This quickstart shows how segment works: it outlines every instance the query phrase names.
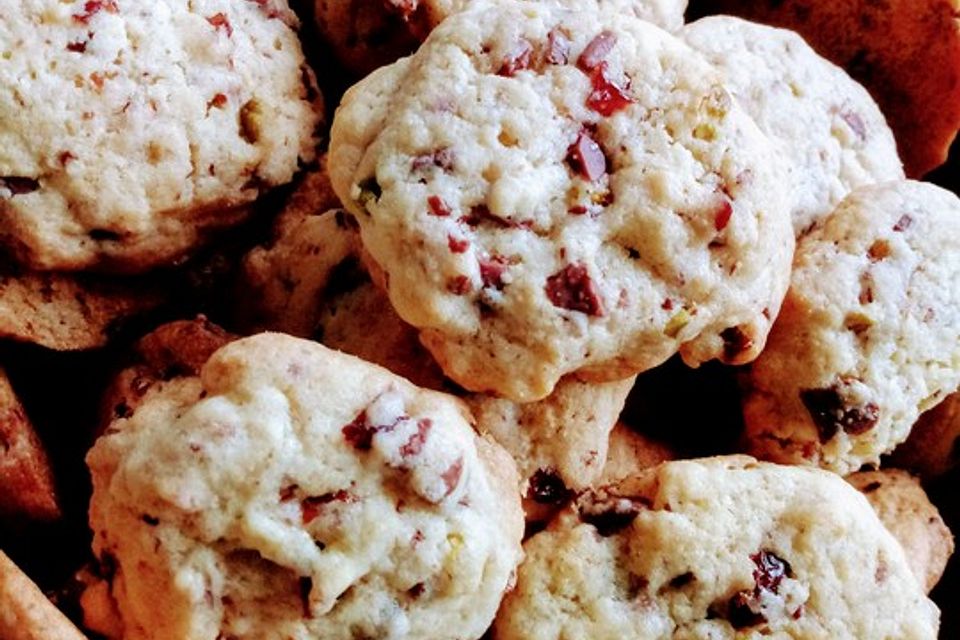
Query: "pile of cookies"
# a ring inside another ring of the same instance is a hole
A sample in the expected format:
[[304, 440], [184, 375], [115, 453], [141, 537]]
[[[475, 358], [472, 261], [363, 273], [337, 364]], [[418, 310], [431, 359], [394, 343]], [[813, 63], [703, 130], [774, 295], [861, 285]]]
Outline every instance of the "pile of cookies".
[[[954, 550], [953, 536], [937, 508], [960, 472], [960, 197], [920, 178], [943, 163], [960, 124], [960, 22], [949, 0], [928, 0], [938, 19], [919, 20], [916, 6], [895, 2], [854, 13], [867, 35], [884, 19], [930, 27], [894, 30], [912, 46], [881, 46], [868, 38], [851, 54], [842, 11], [807, 2], [766, 3], [753, 22], [679, 0], [288, 0], [36, 0], [0, 19], [0, 366], [0, 501], [0, 545], [30, 576], [0, 552], [0, 637], [145, 639], [344, 638], [937, 638], [960, 632], [940, 608], [958, 595], [954, 568], [932, 597]], [[923, 38], [945, 62], [922, 81], [892, 72], [924, 56], [910, 38]], [[721, 2], [724, 12], [746, 15], [755, 3]], [[905, 106], [923, 101], [915, 122]]]

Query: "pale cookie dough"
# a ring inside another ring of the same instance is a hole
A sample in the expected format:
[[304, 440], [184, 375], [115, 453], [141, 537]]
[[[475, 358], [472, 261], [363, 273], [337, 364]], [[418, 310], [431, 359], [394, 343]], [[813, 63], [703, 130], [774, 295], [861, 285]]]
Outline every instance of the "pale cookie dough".
[[53, 521], [59, 519], [62, 514], [53, 472], [45, 449], [12, 386], [5, 371], [0, 367], [0, 520], [31, 521]]
[[733, 456], [665, 463], [611, 489], [586, 497], [525, 544], [526, 558], [519, 571], [517, 588], [506, 597], [495, 624], [497, 640], [577, 638], [711, 639], [730, 640], [746, 638], [935, 639], [940, 615], [911, 573], [902, 548], [880, 522], [864, 497], [838, 477], [822, 470], [759, 463], [746, 456]]
[[[452, 14], [464, 10], [474, 4], [477, 0], [314, 0], [314, 17], [319, 31], [340, 62], [354, 74], [365, 75], [379, 67], [393, 62], [416, 49], [434, 27]], [[669, 30], [677, 30], [682, 26], [687, 0], [599, 0], [598, 5], [612, 8], [651, 22]], [[552, 0], [580, 8], [594, 0]]]
[[651, 438], [632, 426], [619, 420], [610, 433], [606, 460], [600, 478], [594, 486], [614, 484], [664, 462], [674, 460], [679, 457], [672, 447], [665, 443]]
[[905, 554], [912, 571], [922, 587], [929, 593], [939, 581], [954, 550], [954, 539], [936, 507], [930, 501], [918, 480], [905, 471], [894, 469], [860, 472], [847, 476], [846, 480], [865, 495], [884, 525], [894, 536], [905, 550]]
[[331, 182], [339, 196], [358, 219], [365, 248], [387, 276], [390, 298], [400, 317], [422, 330], [421, 338], [449, 377], [464, 387], [525, 402], [542, 399], [566, 373], [597, 381], [620, 379], [659, 364], [678, 350], [692, 366], [714, 358], [747, 363], [761, 350], [787, 284], [793, 237], [781, 166], [771, 144], [723, 88], [721, 75], [684, 43], [652, 25], [615, 12], [573, 11], [546, 4], [508, 0], [491, 7], [472, 8], [441, 23], [415, 55], [376, 72], [347, 92], [334, 120], [330, 153]]
[[522, 404], [482, 394], [472, 394], [466, 398], [481, 433], [488, 433], [509, 451], [517, 463], [521, 478], [526, 480], [525, 494], [534, 501], [549, 504], [568, 491], [581, 491], [600, 479], [606, 459], [610, 435], [623, 408], [626, 398], [634, 384], [635, 377], [604, 383], [584, 382], [568, 377], [561, 380], [547, 398], [537, 402]]
[[37, 269], [79, 269], [92, 267], [118, 271], [139, 271], [180, 258], [203, 239], [207, 231], [236, 223], [247, 214], [246, 206], [265, 190], [290, 181], [300, 162], [312, 160], [322, 109], [293, 26], [297, 23], [285, 0], [157, 0], [145, 3], [128, 0], [41, 0], [4, 12], [0, 35], [0, 242], [22, 262]]
[[794, 200], [793, 221], [795, 233], [799, 235], [830, 212], [854, 187], [905, 178], [893, 135], [880, 110], [867, 91], [840, 68], [820, 56], [796, 33], [726, 16], [702, 18], [684, 27], [681, 33], [686, 42], [702, 53], [725, 74], [727, 88], [773, 141], [787, 159]]
[[489, 625], [521, 557], [522, 520], [515, 467], [503, 449], [473, 433], [464, 406], [448, 396], [421, 390], [380, 368], [312, 343], [278, 334], [264, 334], [230, 343], [214, 353], [197, 377], [175, 378], [127, 417], [116, 420], [87, 456], [94, 486], [90, 512], [95, 554], [116, 564], [111, 591], [122, 617], [125, 640], [244, 637], [269, 638], [479, 638]]
[[906, 439], [919, 414], [937, 403], [960, 384], [960, 201], [954, 194], [926, 183], [903, 181], [858, 188], [798, 245], [790, 289], [764, 353], [753, 364], [746, 381], [743, 401], [746, 448], [756, 456], [786, 463], [819, 465], [841, 473], [855, 471], [867, 463], [878, 463], [879, 457]]
[[84, 635], [50, 602], [36, 584], [13, 563], [4, 553], [0, 550], [0, 637], [4, 640], [87, 640]]
[[922, 415], [913, 427], [907, 440], [894, 451], [893, 458], [897, 465], [910, 469], [925, 478], [937, 478], [960, 466], [960, 393], [954, 392], [939, 404]]

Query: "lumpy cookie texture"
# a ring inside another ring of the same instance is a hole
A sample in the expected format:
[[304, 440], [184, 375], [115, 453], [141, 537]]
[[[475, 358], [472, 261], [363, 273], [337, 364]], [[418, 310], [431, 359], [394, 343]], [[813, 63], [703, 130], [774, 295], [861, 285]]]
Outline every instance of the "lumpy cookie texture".
[[865, 463], [879, 463], [879, 457], [905, 440], [918, 416], [945, 398], [960, 382], [960, 202], [954, 194], [929, 184], [905, 181], [858, 188], [799, 243], [789, 292], [763, 355], [750, 366], [743, 404], [748, 450], [761, 457], [797, 464], [815, 464], [841, 472], [855, 471]]
[[846, 480], [864, 494], [884, 525], [894, 536], [904, 549], [906, 557], [913, 573], [923, 588], [928, 592], [938, 583], [954, 550], [954, 539], [936, 507], [931, 502], [918, 480], [905, 471], [890, 468], [881, 470], [860, 472], [847, 476]]
[[290, 181], [300, 161], [314, 157], [314, 131], [321, 119], [320, 102], [294, 30], [296, 20], [284, 1], [166, 0], [144, 3], [127, 0], [81, 0], [67, 2], [38, 1], [6, 12], [0, 31], [0, 189], [0, 242], [22, 262], [39, 269], [78, 269], [92, 267], [121, 271], [139, 271], [175, 260], [197, 245], [208, 230], [234, 224], [246, 215], [245, 207], [267, 188]]
[[841, 69], [819, 55], [796, 33], [726, 16], [701, 19], [684, 27], [681, 33], [686, 42], [702, 53], [724, 73], [728, 89], [789, 160], [788, 169], [793, 189], [793, 225], [798, 236], [830, 212], [854, 187], [905, 178], [893, 135], [880, 110], [867, 91]]
[[[477, 4], [476, 0], [314, 0], [314, 17], [319, 30], [341, 63], [354, 74], [364, 75], [415, 50], [435, 26], [451, 15]], [[613, 9], [651, 22], [669, 30], [679, 29], [683, 23], [683, 15], [687, 5], [687, 0], [555, 0], [580, 9], [588, 5], [597, 5]]]
[[421, 330], [421, 339], [450, 377], [469, 390], [491, 392], [522, 402], [544, 398], [562, 376], [571, 373], [592, 381], [622, 378], [659, 364], [678, 350], [691, 365], [714, 358], [743, 363], [759, 354], [786, 287], [793, 242], [782, 168], [767, 139], [724, 89], [721, 75], [681, 41], [654, 26], [625, 15], [600, 10], [570, 11], [555, 5], [511, 1], [458, 13], [436, 28], [418, 53], [371, 75], [347, 93], [334, 121], [329, 155], [333, 187], [358, 220], [365, 249], [385, 273], [392, 304], [403, 319]]
[[419, 389], [382, 369], [312, 343], [276, 334], [263, 334], [228, 344], [214, 353], [197, 376], [175, 377], [150, 393], [131, 415], [115, 420], [87, 457], [94, 483], [90, 515], [96, 556], [112, 570], [109, 587], [122, 619], [125, 638], [330, 638], [478, 638], [489, 625], [519, 560], [523, 524], [513, 463], [501, 448], [472, 433], [464, 406], [449, 397]]
[[902, 549], [878, 519], [863, 496], [834, 474], [819, 470], [760, 463], [746, 456], [668, 462], [608, 489], [580, 498], [578, 508], [569, 510], [525, 544], [526, 559], [519, 572], [517, 588], [507, 595], [495, 625], [497, 639], [593, 638], [722, 639], [774, 637], [785, 638], [936, 638], [939, 614], [911, 573]]

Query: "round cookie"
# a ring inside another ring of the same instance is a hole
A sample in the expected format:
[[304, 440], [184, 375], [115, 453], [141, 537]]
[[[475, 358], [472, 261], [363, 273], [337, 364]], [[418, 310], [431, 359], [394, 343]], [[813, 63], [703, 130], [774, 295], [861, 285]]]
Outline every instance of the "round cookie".
[[284, 1], [234, 2], [227, 0], [159, 0], [145, 4], [118, 0], [35, 2], [16, 11], [7, 11], [0, 27], [3, 61], [0, 67], [0, 244], [21, 262], [39, 270], [97, 269], [132, 272], [170, 263], [198, 245], [209, 231], [238, 222], [248, 214], [248, 205], [264, 190], [290, 181], [300, 162], [312, 160], [322, 109], [296, 35], [296, 20]]
[[943, 163], [960, 126], [960, 23], [957, 0], [703, 0], [701, 7], [718, 13], [733, 14], [798, 32], [819, 53], [845, 69], [852, 77], [863, 84], [878, 102], [895, 134], [908, 177], [917, 178]]
[[865, 495], [884, 525], [894, 536], [904, 549], [906, 557], [913, 573], [928, 594], [939, 581], [954, 550], [954, 539], [936, 507], [930, 501], [918, 480], [905, 471], [894, 469], [885, 469], [877, 471], [859, 472], [847, 476], [846, 480]]
[[942, 402], [923, 414], [914, 425], [907, 440], [893, 452], [893, 459], [897, 465], [910, 469], [924, 478], [936, 478], [944, 475], [960, 465], [960, 393], [954, 392], [945, 398]]
[[90, 515], [96, 557], [115, 567], [110, 588], [123, 620], [125, 638], [246, 637], [398, 638], [402, 637], [479, 638], [489, 625], [521, 557], [522, 520], [514, 465], [502, 449], [471, 431], [464, 406], [450, 397], [419, 389], [384, 370], [313, 343], [278, 334], [263, 334], [229, 343], [211, 356], [197, 377], [174, 378], [153, 394], [128, 417], [116, 420], [87, 456], [94, 486]]
[[[414, 51], [434, 27], [452, 14], [464, 10], [474, 4], [473, 0], [314, 0], [314, 16], [318, 29], [340, 62], [353, 74], [363, 76]], [[631, 14], [670, 30], [677, 30], [682, 26], [687, 0], [589, 0], [601, 5]], [[584, 0], [558, 0], [580, 8], [585, 4]]]
[[526, 402], [544, 398], [566, 373], [597, 381], [623, 378], [659, 364], [678, 350], [693, 365], [715, 358], [742, 364], [759, 354], [786, 287], [793, 242], [781, 167], [770, 143], [723, 88], [721, 75], [681, 41], [649, 24], [618, 13], [569, 10], [548, 4], [509, 1], [456, 14], [435, 29], [417, 53], [369, 76], [346, 94], [334, 122], [330, 150], [331, 183], [358, 220], [365, 249], [388, 276], [390, 300], [401, 317], [421, 330], [421, 339], [450, 378], [466, 388]]
[[831, 211], [854, 187], [905, 178], [893, 135], [880, 110], [867, 91], [841, 69], [820, 56], [795, 32], [766, 26], [727, 16], [702, 18], [684, 27], [681, 33], [686, 42], [702, 53], [725, 74], [727, 88], [778, 147], [782, 156], [788, 159], [794, 204], [792, 215], [795, 233], [799, 235]]
[[745, 456], [668, 462], [608, 490], [586, 497], [525, 544], [526, 559], [519, 570], [517, 588], [506, 596], [494, 626], [497, 640], [575, 638], [821, 638], [936, 638], [940, 614], [913, 577], [901, 547], [881, 523], [863, 496], [834, 474], [815, 469], [759, 463]]
[[902, 181], [858, 188], [827, 218], [799, 242], [790, 288], [764, 353], [752, 365], [746, 380], [743, 402], [746, 446], [752, 454], [783, 463], [814, 464], [846, 474], [868, 463], [878, 464], [880, 456], [904, 441], [919, 414], [937, 403], [960, 384], [960, 198], [928, 183]]

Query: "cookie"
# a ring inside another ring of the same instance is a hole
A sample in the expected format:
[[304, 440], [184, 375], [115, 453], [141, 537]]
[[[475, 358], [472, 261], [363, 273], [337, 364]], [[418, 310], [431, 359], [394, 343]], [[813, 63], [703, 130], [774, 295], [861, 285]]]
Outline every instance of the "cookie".
[[166, 297], [161, 286], [152, 282], [134, 282], [79, 274], [0, 271], [0, 337], [37, 344], [50, 349], [65, 351], [97, 348], [106, 345], [116, 328], [124, 321], [158, 307]]
[[787, 158], [794, 203], [792, 215], [795, 233], [799, 235], [831, 211], [854, 187], [905, 178], [893, 135], [880, 110], [868, 92], [841, 69], [820, 56], [796, 33], [726, 16], [702, 18], [684, 27], [681, 33], [686, 42], [702, 53], [725, 74], [727, 88]]
[[7, 43], [0, 78], [0, 241], [24, 265], [41, 270], [98, 269], [137, 272], [176, 260], [197, 246], [210, 231], [237, 223], [249, 213], [249, 204], [263, 191], [290, 181], [300, 162], [312, 160], [322, 109], [295, 32], [296, 20], [284, 0], [253, 2], [162, 0], [145, 5], [115, 0], [35, 3], [8, 13], [0, 29], [0, 41]]
[[902, 548], [883, 526], [863, 496], [837, 476], [823, 470], [759, 463], [746, 456], [668, 462], [610, 489], [585, 498], [525, 544], [526, 559], [519, 570], [517, 588], [506, 597], [495, 624], [497, 639], [606, 638], [936, 638], [940, 615], [912, 575]]
[[13, 389], [4, 371], [0, 368], [0, 516], [4, 519], [50, 521], [58, 519], [61, 515], [52, 469], [43, 446]]
[[522, 520], [514, 464], [501, 448], [471, 431], [466, 408], [453, 398], [418, 388], [380, 368], [309, 342], [278, 334], [263, 334], [229, 343], [211, 356], [197, 377], [174, 378], [127, 417], [115, 421], [87, 456], [94, 485], [90, 514], [96, 556], [116, 567], [110, 589], [123, 619], [125, 638], [242, 637], [402, 637], [479, 638], [489, 625], [521, 556]]
[[956, 0], [849, 0], [842, 2], [826, 0], [705, 0], [700, 8], [736, 15], [796, 31], [819, 53], [842, 67], [869, 90], [881, 107], [895, 134], [908, 177], [920, 177], [946, 160], [951, 143], [960, 127], [960, 27]]
[[[319, 31], [341, 63], [354, 75], [363, 76], [414, 51], [434, 27], [452, 14], [466, 9], [475, 2], [469, 0], [314, 0], [314, 17]], [[679, 29], [683, 23], [683, 14], [687, 4], [687, 0], [599, 0], [600, 6], [609, 6], [671, 30]], [[583, 6], [583, 1], [566, 0], [568, 4], [578, 7]]]
[[886, 528], [890, 531], [905, 550], [907, 559], [913, 573], [923, 588], [929, 593], [939, 581], [954, 550], [954, 539], [936, 507], [930, 501], [918, 480], [905, 471], [894, 469], [886, 469], [878, 471], [860, 472], [847, 476], [846, 480], [865, 495]]
[[0, 636], [6, 640], [85, 640], [85, 636], [50, 602], [36, 584], [13, 563], [4, 553], [0, 550]]
[[955, 392], [933, 408], [923, 414], [914, 425], [907, 440], [894, 451], [893, 459], [897, 465], [907, 468], [925, 478], [931, 479], [941, 477], [960, 465], [960, 393]]
[[360, 224], [363, 246], [388, 277], [390, 301], [403, 319], [421, 330], [421, 339], [450, 378], [467, 389], [527, 402], [546, 397], [560, 378], [568, 374], [595, 381], [620, 379], [657, 365], [679, 350], [691, 365], [715, 358], [741, 363], [759, 354], [787, 283], [793, 239], [780, 164], [771, 144], [723, 88], [721, 75], [681, 41], [654, 26], [625, 15], [600, 11], [570, 11], [556, 5], [510, 1], [457, 13], [436, 28], [415, 55], [376, 72], [350, 90], [337, 111], [331, 136], [330, 165], [333, 187]]
[[763, 355], [753, 363], [745, 384], [744, 410], [746, 447], [755, 455], [784, 463], [815, 464], [846, 474], [868, 463], [877, 464], [880, 457], [905, 439], [920, 413], [936, 404], [960, 384], [960, 198], [928, 183], [904, 181], [858, 188], [837, 209], [799, 243], [789, 292]]

